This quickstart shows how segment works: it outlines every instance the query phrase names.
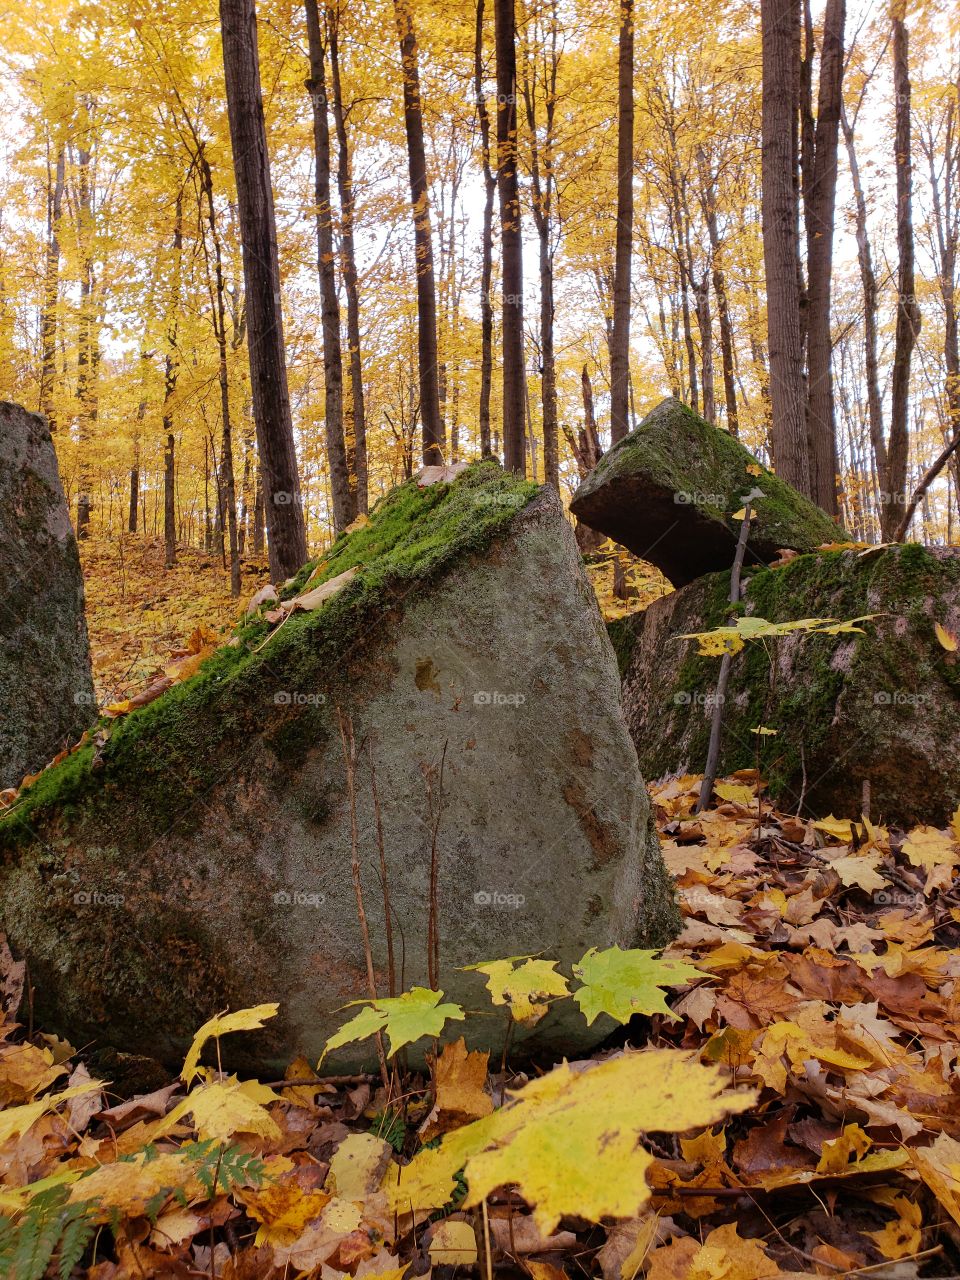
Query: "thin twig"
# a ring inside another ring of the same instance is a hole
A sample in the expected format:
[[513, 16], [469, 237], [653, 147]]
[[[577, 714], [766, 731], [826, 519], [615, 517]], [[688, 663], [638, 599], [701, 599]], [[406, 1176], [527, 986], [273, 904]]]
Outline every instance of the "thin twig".
[[[378, 997], [368, 924], [364, 906], [360, 864], [356, 804], [356, 747], [352, 719], [338, 707], [337, 714], [345, 763], [350, 813], [351, 835], [351, 869], [366, 964], [368, 988], [370, 999], [375, 1002]], [[377, 1049], [384, 1088], [389, 1098], [389, 1075], [382, 1035], [379, 1030], [376, 1034]]]
[[[706, 807], [711, 798], [719, 763], [723, 709], [732, 659], [729, 651], [723, 654], [716, 690], [707, 759], [698, 800], [694, 812], [699, 813]], [[729, 600], [732, 605], [740, 600], [740, 576], [744, 560], [749, 530], [751, 511], [750, 501], [746, 500], [744, 507], [744, 513], [731, 572]]]
[[368, 741], [367, 750], [370, 769], [370, 781], [375, 817], [376, 835], [379, 854], [381, 880], [384, 908], [385, 938], [387, 950], [389, 996], [393, 997], [397, 996], [395, 961], [393, 943], [392, 919], [381, 809], [376, 780], [376, 774], [371, 745]]

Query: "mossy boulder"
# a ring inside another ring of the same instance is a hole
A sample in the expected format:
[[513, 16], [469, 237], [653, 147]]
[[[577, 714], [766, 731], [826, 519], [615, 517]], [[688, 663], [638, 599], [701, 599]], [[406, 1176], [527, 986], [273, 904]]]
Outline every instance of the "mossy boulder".
[[[775, 729], [777, 735], [761, 737], [759, 762], [773, 794], [784, 809], [849, 817], [860, 815], [865, 781], [869, 783], [871, 817], [905, 824], [946, 821], [960, 800], [960, 661], [937, 637], [936, 623], [955, 635], [960, 629], [960, 553], [910, 545], [865, 551], [835, 551], [799, 556], [780, 568], [759, 570], [749, 575], [738, 611], [774, 622], [823, 617], [843, 621], [875, 613], [858, 634], [820, 635], [799, 631], [773, 639], [749, 641], [733, 661], [723, 712], [722, 773], [753, 766], [757, 756], [757, 726]], [[697, 642], [678, 637], [726, 625], [731, 615], [728, 575], [715, 573], [681, 589], [616, 625], [616, 639], [622, 665], [624, 710], [645, 776], [655, 778], [677, 772], [702, 772], [705, 762], [720, 658], [699, 656]]]
[[675, 586], [685, 585], [701, 575], [731, 567], [741, 522], [736, 516], [748, 494], [762, 492], [755, 500], [745, 563], [770, 563], [782, 549], [806, 552], [846, 536], [826, 514], [766, 468], [729, 433], [712, 426], [679, 401], [670, 397], [655, 407], [635, 430], [608, 451], [574, 494], [570, 509], [579, 520], [617, 541], [639, 557], [656, 565]]
[[24, 776], [39, 770], [96, 718], [80, 561], [50, 433], [45, 419], [15, 404], [0, 401], [0, 551], [4, 567], [0, 599], [0, 789], [17, 786]]
[[[484, 462], [473, 465], [452, 484], [404, 485], [382, 500], [365, 526], [339, 538], [319, 568], [304, 569], [292, 591], [359, 566], [358, 575], [316, 611], [294, 613], [272, 634], [263, 622], [251, 622], [192, 679], [117, 723], [102, 750], [85, 749], [45, 775], [0, 822], [2, 921], [15, 951], [28, 955], [40, 1021], [74, 1037], [177, 1063], [195, 1028], [214, 1011], [279, 999], [282, 1015], [264, 1032], [223, 1048], [253, 1066], [280, 1066], [299, 1050], [314, 1058], [345, 1017], [343, 1003], [368, 994], [352, 871], [351, 805], [339, 716], [351, 722], [358, 755], [353, 789], [364, 901], [380, 994], [388, 994], [383, 892], [378, 877], [378, 795], [399, 983], [426, 985], [432, 848], [436, 845], [440, 983], [449, 997], [480, 1013], [466, 1024], [467, 1038], [496, 1050], [507, 1026], [501, 1009], [494, 1016], [481, 979], [458, 966], [521, 953], [543, 953], [569, 964], [591, 946], [665, 943], [679, 926], [632, 743], [622, 718], [615, 658], [557, 497]], [[534, 1044], [570, 1051], [596, 1040], [572, 1001], [564, 1001], [538, 1028]], [[329, 1062], [370, 1061], [370, 1045]]]

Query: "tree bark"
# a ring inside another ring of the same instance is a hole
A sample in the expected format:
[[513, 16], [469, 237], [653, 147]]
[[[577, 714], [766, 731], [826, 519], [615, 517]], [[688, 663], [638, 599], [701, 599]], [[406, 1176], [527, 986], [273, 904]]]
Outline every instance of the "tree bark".
[[175, 436], [168, 432], [164, 452], [164, 523], [165, 569], [170, 570], [175, 566], [177, 546], [176, 530], [175, 495]]
[[232, 418], [230, 405], [226, 326], [225, 285], [222, 262], [222, 251], [215, 209], [212, 174], [205, 151], [202, 147], [198, 155], [203, 193], [206, 201], [206, 212], [213, 250], [214, 278], [212, 282], [214, 327], [218, 350], [218, 377], [220, 390], [222, 431], [220, 479], [219, 491], [222, 498], [222, 510], [225, 515], [230, 557], [231, 593], [234, 598], [239, 597], [241, 589], [240, 553], [237, 528], [236, 493], [232, 440]]
[[807, 413], [812, 497], [829, 515], [838, 515], [837, 494], [838, 461], [832, 371], [831, 306], [832, 261], [836, 196], [838, 140], [842, 93], [845, 16], [845, 0], [828, 0], [824, 21], [813, 161], [812, 184], [806, 201], [807, 265], [808, 388]]
[[477, 0], [474, 57], [474, 91], [481, 136], [481, 154], [484, 184], [483, 225], [481, 243], [481, 278], [480, 295], [481, 317], [481, 368], [479, 402], [479, 427], [481, 456], [489, 456], [491, 451], [490, 407], [492, 383], [492, 355], [493, 309], [491, 300], [493, 204], [497, 189], [497, 179], [492, 170], [489, 114], [483, 89], [483, 38], [484, 0]]
[[800, 13], [797, 0], [761, 0], [763, 67], [762, 110], [762, 207], [771, 408], [771, 442], [775, 467], [780, 476], [808, 497], [812, 496], [805, 412], [800, 284], [798, 276], [798, 193], [796, 181], [796, 87], [799, 67]]
[[842, 111], [841, 117], [854, 195], [855, 231], [864, 308], [865, 373], [869, 430], [875, 463], [881, 491], [887, 488], [888, 465], [879, 374], [877, 322], [878, 308], [878, 288], [868, 230], [866, 201], [856, 154], [853, 126]]
[[629, 356], [633, 219], [634, 102], [633, 79], [634, 55], [634, 29], [633, 0], [620, 0], [620, 22], [618, 68], [617, 215], [613, 295], [613, 325], [610, 346], [611, 402], [611, 442], [615, 443], [629, 433]]
[[893, 537], [901, 523], [901, 509], [906, 500], [909, 441], [908, 412], [912, 354], [920, 328], [920, 313], [915, 294], [914, 248], [912, 217], [911, 89], [909, 75], [909, 39], [901, 9], [892, 21], [895, 103], [896, 217], [898, 260], [898, 293], [891, 386], [891, 409], [886, 488], [881, 494], [881, 533], [885, 539]]
[[417, 279], [418, 343], [418, 370], [422, 432], [422, 453], [424, 465], [438, 465], [445, 460], [445, 443], [439, 396], [436, 292], [428, 181], [419, 75], [419, 56], [410, 0], [393, 0], [402, 66], [404, 113], [413, 222]]
[[355, 200], [340, 71], [339, 46], [340, 5], [338, 0], [335, 7], [328, 5], [326, 13], [331, 65], [331, 80], [333, 92], [333, 112], [338, 144], [337, 180], [341, 215], [341, 271], [347, 302], [347, 332], [349, 351], [350, 402], [345, 411], [345, 442], [353, 441], [353, 465], [357, 512], [365, 514], [368, 509], [369, 497], [368, 462], [366, 436], [366, 413], [361, 346], [359, 286], [354, 237]]
[[522, 239], [518, 176], [516, 44], [514, 0], [494, 0], [497, 97], [497, 160], [501, 234], [503, 418], [504, 467], [522, 475], [526, 474], [524, 436], [524, 361]]
[[261, 91], [255, 0], [219, 0], [229, 124], [237, 186], [239, 222], [244, 271], [248, 342], [253, 408], [257, 432], [272, 576], [279, 582], [296, 573], [306, 559], [306, 536], [287, 379], [274, 206]]
[[65, 149], [61, 144], [57, 151], [54, 177], [48, 189], [47, 249], [45, 266], [43, 307], [40, 320], [42, 361], [39, 394], [39, 409], [46, 417], [52, 435], [57, 429], [56, 412], [53, 394], [56, 375], [57, 313], [59, 288], [60, 241], [59, 237], [65, 181]]
[[315, 157], [315, 186], [318, 271], [321, 294], [321, 319], [325, 398], [325, 434], [335, 534], [344, 529], [356, 516], [355, 481], [351, 484], [343, 428], [343, 370], [340, 334], [340, 315], [337, 291], [330, 182], [331, 150], [327, 108], [325, 65], [326, 54], [317, 0], [304, 0], [309, 49], [310, 76], [306, 83], [312, 105]]

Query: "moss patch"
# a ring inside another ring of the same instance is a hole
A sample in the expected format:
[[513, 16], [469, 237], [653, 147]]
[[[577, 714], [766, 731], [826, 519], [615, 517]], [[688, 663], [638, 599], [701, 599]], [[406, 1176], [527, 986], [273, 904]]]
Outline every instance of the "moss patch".
[[[960, 604], [960, 557], [911, 545], [863, 554], [839, 551], [798, 556], [781, 569], [756, 571], [745, 585], [743, 611], [776, 622], [815, 616], [846, 620], [874, 612], [879, 616], [862, 624], [863, 634], [830, 636], [802, 633], [749, 643], [733, 662], [725, 709], [721, 772], [752, 766], [757, 758], [754, 728], [762, 724], [778, 731], [761, 746], [761, 764], [773, 795], [791, 804], [800, 794], [825, 809], [845, 803], [869, 778], [878, 810], [889, 815], [934, 817], [948, 809], [960, 778], [951, 744], [960, 737], [960, 663], [936, 641], [935, 622], [955, 625]], [[634, 621], [634, 662], [626, 678], [625, 701], [643, 771], [652, 778], [682, 767], [701, 770], [706, 757], [710, 720], [708, 700], [716, 688], [720, 659], [699, 656], [694, 642], [658, 636], [656, 649], [664, 658], [655, 671], [641, 673], [637, 664], [651, 659], [643, 643], [644, 618]], [[717, 574], [689, 586], [671, 607], [670, 634], [714, 629], [728, 620], [727, 575]]]
[[[36, 825], [54, 810], [71, 810], [134, 782], [142, 805], [130, 817], [131, 825], [150, 832], [182, 821], [191, 792], [207, 790], [217, 780], [220, 761], [261, 731], [267, 707], [287, 691], [311, 691], [321, 669], [341, 682], [351, 678], [363, 656], [360, 641], [370, 628], [387, 624], [414, 585], [437, 577], [463, 556], [482, 552], [532, 498], [538, 486], [505, 472], [494, 459], [471, 464], [452, 484], [439, 483], [422, 489], [412, 480], [380, 499], [365, 526], [340, 536], [323, 560], [307, 564], [284, 595], [296, 594], [309, 581], [314, 587], [356, 565], [358, 576], [317, 611], [293, 614], [272, 636], [266, 623], [256, 621], [239, 626], [233, 644], [219, 649], [192, 679], [178, 685], [154, 702], [109, 725], [111, 736], [98, 755], [88, 746], [41, 776], [0, 820], [0, 852], [33, 839]], [[299, 737], [314, 742], [329, 727], [335, 687], [312, 691], [318, 701], [292, 707], [275, 747], [287, 752]]]

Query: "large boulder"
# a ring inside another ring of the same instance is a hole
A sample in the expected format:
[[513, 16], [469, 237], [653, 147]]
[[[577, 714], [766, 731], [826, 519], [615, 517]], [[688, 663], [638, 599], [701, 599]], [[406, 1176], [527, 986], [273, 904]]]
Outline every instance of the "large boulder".
[[[339, 1007], [368, 993], [353, 881], [350, 790], [340, 729], [352, 730], [358, 755], [353, 787], [364, 901], [380, 995], [389, 993], [372, 767], [379, 798], [398, 973], [404, 985], [426, 984], [432, 848], [437, 848], [440, 983], [449, 998], [489, 1013], [473, 1020], [473, 1038], [494, 1048], [502, 1042], [506, 1019], [490, 1016], [481, 978], [458, 966], [528, 952], [574, 961], [590, 946], [664, 944], [679, 927], [633, 746], [622, 717], [617, 663], [557, 497], [486, 463], [475, 464], [452, 484], [404, 485], [382, 500], [366, 525], [337, 540], [310, 586], [360, 565], [359, 574], [317, 610], [292, 613], [274, 633], [252, 621], [192, 679], [116, 724], [104, 748], [86, 748], [42, 778], [1, 823], [3, 924], [16, 951], [28, 955], [39, 1019], [83, 1042], [94, 1040], [176, 1062], [196, 1027], [214, 1011], [279, 999], [282, 1013], [236, 1060], [278, 1066], [299, 1050], [314, 1056], [346, 1016]], [[571, 1050], [597, 1038], [570, 1001], [562, 1001], [537, 1030], [537, 1044]]]
[[0, 549], [3, 561], [3, 581], [0, 587], [0, 785], [0, 790], [18, 785], [23, 777], [41, 768], [96, 718], [80, 562], [47, 421], [15, 404], [0, 401]]
[[617, 541], [639, 557], [656, 565], [675, 586], [685, 585], [701, 575], [732, 566], [741, 521], [736, 515], [748, 494], [755, 495], [745, 563], [770, 563], [781, 549], [807, 552], [845, 536], [827, 515], [766, 468], [728, 432], [713, 427], [676, 399], [668, 398], [655, 407], [635, 430], [611, 448], [577, 490], [569, 507], [579, 520]]
[[[865, 551], [832, 551], [797, 557], [781, 568], [758, 570], [746, 581], [742, 611], [775, 623], [818, 617], [845, 621], [875, 612], [859, 634], [819, 635], [799, 631], [773, 639], [749, 641], [733, 661], [723, 711], [722, 774], [754, 765], [759, 744], [753, 729], [763, 726], [777, 731], [760, 739], [761, 767], [782, 807], [791, 811], [803, 801], [810, 812], [858, 817], [868, 781], [872, 818], [908, 823], [945, 821], [960, 802], [960, 663], [949, 638], [960, 633], [960, 553], [908, 545]], [[702, 772], [705, 762], [720, 658], [699, 656], [697, 641], [679, 638], [727, 624], [729, 575], [715, 573], [661, 599], [642, 612], [611, 625], [623, 673], [624, 710], [645, 776], [655, 778], [678, 772]]]

